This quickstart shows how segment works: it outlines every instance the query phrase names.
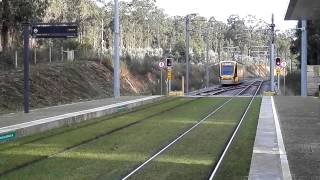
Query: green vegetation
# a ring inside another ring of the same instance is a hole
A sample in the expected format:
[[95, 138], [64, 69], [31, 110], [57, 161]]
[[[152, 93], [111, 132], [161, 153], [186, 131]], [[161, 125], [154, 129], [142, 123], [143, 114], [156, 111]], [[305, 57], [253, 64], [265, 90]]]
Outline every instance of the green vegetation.
[[285, 77], [286, 79], [286, 89], [284, 89], [284, 84], [283, 86], [284, 81], [284, 77], [281, 77], [281, 85], [280, 87], [281, 91], [281, 95], [292, 96], [300, 96], [301, 86], [301, 74], [299, 69], [298, 71], [288, 72], [287, 76]]
[[236, 98], [226, 105], [226, 107], [217, 112], [214, 116], [209, 118], [202, 124], [191, 132], [164, 153], [158, 157], [135, 175], [132, 179], [188, 179], [192, 180], [197, 179], [206, 179], [213, 167], [214, 163], [220, 155], [221, 152], [230, 135], [240, 119], [239, 118], [245, 109], [245, 105], [249, 103], [249, 98]]
[[[190, 99], [178, 98], [178, 99], [157, 105], [149, 108], [119, 116], [84, 127], [51, 135], [49, 137], [15, 146], [9, 149], [1, 148], [0, 153], [1, 173], [40, 158], [50, 156], [50, 157], [13, 171], [3, 176], [6, 179], [21, 179], [22, 177], [26, 179], [55, 179], [59, 178], [70, 179], [118, 179], [138, 164], [143, 161], [176, 136], [216, 107], [226, 99], [222, 98], [211, 98], [195, 100]], [[107, 136], [103, 136], [80, 146], [75, 147], [61, 153], [59, 152], [99, 135], [136, 121], [149, 115], [150, 117], [146, 120], [116, 132], [112, 133]], [[162, 109], [172, 109], [162, 113], [159, 113]], [[15, 143], [20, 144], [18, 139]], [[157, 113], [157, 116], [151, 116]]]
[[244, 180], [248, 179], [254, 142], [255, 140], [256, 131], [259, 115], [260, 110], [261, 98], [256, 98], [253, 103], [252, 106], [247, 114], [246, 118], [243, 122], [238, 134], [234, 140], [222, 163], [215, 179], [220, 180]]
[[[318, 29], [320, 28], [320, 22], [317, 18], [317, 20], [307, 20], [307, 28], [306, 28], [308, 36], [307, 37], [307, 44], [308, 48], [307, 51], [308, 58], [307, 56], [307, 61], [308, 65], [320, 65], [320, 53], [319, 49], [320, 43], [320, 39], [318, 38], [317, 38], [320, 34]], [[302, 32], [297, 29], [295, 32], [295, 36], [298, 37], [293, 40], [292, 39], [292, 44], [290, 49], [292, 54], [296, 55], [296, 59], [297, 67], [300, 68], [301, 60], [301, 36]], [[298, 21], [297, 27], [302, 27], [302, 22], [300, 21], [302, 20]]]
[[[23, 93], [22, 48], [22, 22], [43, 22], [48, 23], [77, 22], [79, 26], [79, 37], [71, 39], [35, 39], [32, 44], [30, 52], [31, 76], [31, 107], [37, 108], [75, 102], [86, 99], [93, 99], [111, 97], [113, 68], [112, 64], [113, 38], [113, 1], [91, 0], [2, 0], [0, 4], [0, 38], [1, 42], [0, 53], [0, 87], [2, 94], [0, 98], [0, 113], [22, 110]], [[174, 57], [174, 64], [172, 90], [181, 90], [181, 78], [185, 73], [185, 16], [179, 16], [169, 17], [162, 8], [157, 7], [155, 0], [132, 0], [124, 2], [120, 0], [121, 52], [121, 95], [152, 94], [160, 94], [160, 72], [158, 68], [159, 61], [165, 57]], [[217, 21], [213, 16], [209, 20], [200, 14], [196, 16], [191, 18], [190, 29], [190, 59], [191, 65], [189, 89], [192, 91], [206, 86], [205, 76], [207, 67], [205, 59], [209, 60], [210, 85], [218, 83], [218, 75], [217, 66], [212, 65], [219, 61], [233, 59], [245, 62], [257, 62], [262, 58], [260, 52], [267, 53], [267, 49], [261, 46], [269, 45], [270, 33], [264, 30], [269, 28], [269, 24], [253, 15], [242, 17], [235, 15], [230, 15], [226, 22]], [[292, 35], [288, 32], [282, 33], [278, 32], [276, 39], [278, 54], [282, 59], [286, 59], [290, 56], [289, 49]], [[75, 51], [75, 60], [67, 63], [67, 53], [61, 53], [69, 49]], [[17, 68], [15, 69], [15, 58], [17, 52]], [[207, 49], [209, 58], [205, 58]]]
[[[31, 1], [19, 0], [12, 1], [8, 0], [3, 0], [0, 4], [1, 32], [1, 42], [3, 49], [3, 54], [10, 56], [2, 60], [12, 66], [12, 58], [14, 58], [14, 50], [22, 46], [21, 35], [23, 22], [79, 22], [79, 38], [64, 41], [56, 40], [39, 40], [32, 46], [33, 50], [37, 49], [39, 62], [49, 62], [49, 56], [48, 58], [49, 47], [52, 47], [53, 61], [60, 61], [62, 58], [60, 54], [60, 48], [77, 50], [76, 59], [80, 60], [92, 59], [111, 58], [112, 45], [113, 39], [113, 1], [91, 0], [79, 0], [75, 1], [65, 0], [35, 0]], [[174, 57], [177, 62], [184, 62], [185, 53], [184, 32], [185, 19], [181, 16], [169, 17], [164, 10], [157, 7], [155, 0], [134, 0], [127, 2], [120, 2], [121, 36], [121, 45], [124, 60], [141, 60], [145, 57], [152, 57], [158, 61], [164, 55], [169, 55]], [[226, 51], [225, 47], [238, 47], [237, 51], [241, 51], [241, 55], [249, 55], [256, 56], [254, 47], [259, 46], [264, 46], [268, 44], [270, 34], [266, 31], [261, 30], [269, 28], [268, 23], [253, 15], [249, 15], [242, 17], [233, 14], [227, 19], [227, 23], [216, 21], [213, 16], [210, 21], [200, 14], [193, 18], [191, 25], [192, 29], [190, 45], [192, 49], [190, 59], [194, 64], [204, 63], [206, 40], [209, 40], [210, 59], [215, 61], [230, 58], [230, 54], [226, 55]], [[289, 54], [290, 38], [291, 34], [287, 33], [279, 33], [277, 37], [280, 55]]]
[[[116, 114], [110, 117], [99, 118], [95, 120], [92, 120], [69, 127], [57, 129], [36, 135], [27, 137], [0, 145], [0, 174], [6, 171], [29, 162], [49, 156], [82, 143], [88, 140], [94, 139], [109, 132], [111, 132], [115, 129], [138, 122], [146, 118], [151, 117], [165, 111], [183, 104], [190, 100], [183, 101], [179, 99], [174, 100], [167, 100], [163, 102], [154, 103], [151, 108], [149, 104], [138, 108], [132, 112], [124, 112]], [[28, 152], [30, 155], [26, 156], [22, 155]]]

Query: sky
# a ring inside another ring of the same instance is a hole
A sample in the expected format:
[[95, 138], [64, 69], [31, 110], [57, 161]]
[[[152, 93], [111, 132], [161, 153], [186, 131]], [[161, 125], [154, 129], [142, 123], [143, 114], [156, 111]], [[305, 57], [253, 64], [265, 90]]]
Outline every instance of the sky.
[[280, 29], [281, 31], [285, 31], [286, 29], [295, 28], [297, 21], [285, 21], [284, 19], [288, 6], [290, 0], [157, 0], [157, 6], [165, 10], [165, 13], [171, 16], [179, 15], [184, 16], [191, 13], [197, 13], [205, 17], [210, 18], [212, 15], [217, 20], [225, 22], [231, 14], [237, 14], [241, 17], [244, 17], [249, 14], [255, 15], [258, 18], [262, 19], [268, 23], [271, 23], [271, 19], [272, 13], [274, 13], [276, 29]]

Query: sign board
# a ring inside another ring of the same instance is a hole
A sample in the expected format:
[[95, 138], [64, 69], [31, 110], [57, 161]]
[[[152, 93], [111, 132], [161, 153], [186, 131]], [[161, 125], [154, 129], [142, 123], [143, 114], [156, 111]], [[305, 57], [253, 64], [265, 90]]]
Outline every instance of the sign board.
[[159, 63], [159, 67], [162, 68], [164, 68], [165, 64], [163, 61], [160, 61]]
[[31, 33], [32, 37], [37, 38], [73, 38], [78, 36], [78, 26], [75, 24], [35, 24], [31, 26]]
[[16, 132], [8, 132], [10, 133], [1, 134], [0, 137], [0, 142], [5, 141], [11, 140], [16, 138]]
[[123, 106], [121, 106], [117, 108], [117, 112], [122, 112], [127, 110], [129, 108], [125, 105]]
[[169, 68], [167, 70], [167, 80], [172, 80], [172, 70], [173, 69]]
[[276, 70], [276, 74], [279, 75], [280, 75], [281, 71], [281, 69], [277, 67]]
[[284, 68], [286, 67], [287, 63], [284, 61], [281, 62], [281, 67]]

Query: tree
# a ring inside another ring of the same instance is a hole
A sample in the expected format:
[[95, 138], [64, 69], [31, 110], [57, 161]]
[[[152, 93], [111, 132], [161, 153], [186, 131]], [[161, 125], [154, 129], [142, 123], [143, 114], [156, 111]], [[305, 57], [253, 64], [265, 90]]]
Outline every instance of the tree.
[[[320, 20], [308, 20], [307, 23], [307, 31], [308, 37], [307, 41], [308, 47], [307, 52], [308, 50], [308, 64], [311, 65], [319, 65], [320, 63]], [[293, 41], [292, 37], [291, 45], [290, 49], [292, 54], [298, 55], [301, 50], [301, 30], [296, 30], [295, 37], [296, 37]], [[301, 27], [301, 21], [300, 20], [296, 26]], [[298, 56], [298, 60], [300, 63], [301, 59], [300, 56]]]
[[[1, 32], [1, 43], [4, 54], [12, 44], [12, 40], [9, 39], [14, 39], [19, 40], [19, 35], [21, 32], [22, 23], [27, 22], [36, 22], [40, 20], [46, 9], [48, 4], [48, 0], [14, 0], [16, 1], [8, 0], [2, 0], [2, 3], [0, 3], [0, 16], [2, 21], [1, 24], [2, 25]], [[14, 37], [16, 38], [9, 38]]]

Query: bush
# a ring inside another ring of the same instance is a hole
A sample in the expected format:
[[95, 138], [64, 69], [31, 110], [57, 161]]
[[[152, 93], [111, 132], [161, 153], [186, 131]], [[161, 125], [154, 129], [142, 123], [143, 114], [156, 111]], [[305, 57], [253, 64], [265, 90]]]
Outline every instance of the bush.
[[[301, 89], [301, 75], [300, 71], [296, 71], [294, 72], [288, 73], [286, 77], [286, 95], [300, 95]], [[282, 77], [281, 79], [281, 88], [282, 92], [284, 92], [283, 79]]]
[[2, 53], [4, 52], [0, 53], [0, 69], [3, 71], [14, 68], [14, 62], [13, 64], [14, 56], [14, 52]]

